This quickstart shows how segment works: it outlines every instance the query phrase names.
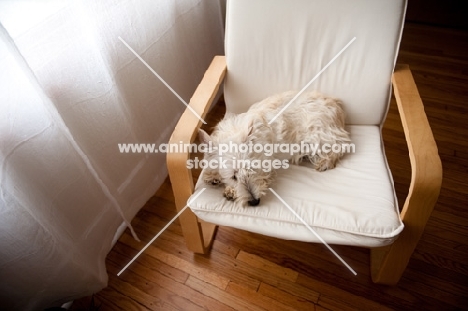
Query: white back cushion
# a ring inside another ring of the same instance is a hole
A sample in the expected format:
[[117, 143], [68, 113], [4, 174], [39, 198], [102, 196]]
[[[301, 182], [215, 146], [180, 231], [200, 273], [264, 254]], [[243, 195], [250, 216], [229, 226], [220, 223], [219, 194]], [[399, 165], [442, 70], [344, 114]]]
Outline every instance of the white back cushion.
[[318, 90], [324, 94], [342, 99], [344, 103], [348, 124], [377, 125], [382, 123], [388, 108], [391, 88], [391, 78], [400, 42], [407, 0], [228, 0], [226, 24], [226, 39], [225, 43], [228, 72], [225, 85], [225, 98], [228, 111], [236, 113], [244, 112], [254, 103], [273, 94], [289, 90], [300, 90], [343, 48], [355, 37], [355, 41], [315, 80], [308, 90]]

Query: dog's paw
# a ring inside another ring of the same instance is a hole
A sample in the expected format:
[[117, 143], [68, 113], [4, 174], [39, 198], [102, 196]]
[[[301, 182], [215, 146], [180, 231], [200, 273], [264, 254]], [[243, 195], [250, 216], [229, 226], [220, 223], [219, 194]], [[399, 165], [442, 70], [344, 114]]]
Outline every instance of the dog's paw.
[[320, 160], [315, 162], [315, 169], [320, 172], [322, 172], [335, 168], [336, 164], [336, 161], [334, 161], [327, 159], [322, 159]]
[[224, 191], [223, 195], [227, 200], [232, 201], [235, 199], [235, 189], [231, 187], [227, 186]]
[[222, 182], [218, 179], [204, 179], [204, 181], [207, 185], [208, 184], [215, 186], [219, 186], [221, 183]]
[[204, 183], [207, 184], [214, 186], [219, 186], [221, 183], [222, 185], [221, 176], [218, 174], [220, 173], [216, 170], [215, 170], [208, 169], [203, 171], [202, 176]]

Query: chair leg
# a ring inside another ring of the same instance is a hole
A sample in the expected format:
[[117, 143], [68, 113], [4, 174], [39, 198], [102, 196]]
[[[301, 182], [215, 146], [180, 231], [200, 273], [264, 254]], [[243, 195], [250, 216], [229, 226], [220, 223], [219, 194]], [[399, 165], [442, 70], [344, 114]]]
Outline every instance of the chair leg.
[[371, 272], [372, 278], [375, 283], [391, 285], [396, 285], [400, 279], [424, 231], [426, 225], [437, 201], [442, 181], [442, 169], [440, 161], [437, 155], [437, 161], [435, 161], [429, 170], [425, 171], [425, 178], [418, 178], [422, 173], [414, 168], [409, 192], [401, 213], [401, 217], [405, 227], [397, 239], [392, 245], [371, 250]]
[[373, 282], [380, 284], [391, 285], [396, 285], [399, 281], [404, 272], [415, 249], [424, 231], [425, 223], [418, 223], [418, 225], [410, 222], [405, 224], [405, 228], [394, 243], [388, 246], [371, 249], [371, 274]]
[[[204, 254], [208, 252], [209, 250], [217, 228], [215, 225], [208, 223], [199, 221], [197, 216], [188, 208], [179, 216], [179, 220], [186, 243], [189, 250], [196, 253]], [[177, 185], [177, 187], [172, 187], [174, 195], [176, 208], [179, 213], [187, 204], [187, 202], [194, 190], [192, 175], [191, 171], [186, 168], [184, 158], [188, 156], [185, 154], [168, 154], [168, 161], [167, 161], [170, 180], [172, 185]], [[183, 162], [183, 165], [178, 164]]]
[[199, 221], [195, 214], [188, 208], [179, 218], [180, 223], [182, 228], [183, 235], [188, 249], [194, 253], [205, 254], [210, 250], [217, 227], [216, 225]]
[[399, 281], [403, 273], [407, 266], [416, 244], [412, 247], [405, 241], [404, 230], [397, 240], [392, 245], [378, 248], [371, 249], [371, 276], [374, 283], [389, 285], [396, 285]]

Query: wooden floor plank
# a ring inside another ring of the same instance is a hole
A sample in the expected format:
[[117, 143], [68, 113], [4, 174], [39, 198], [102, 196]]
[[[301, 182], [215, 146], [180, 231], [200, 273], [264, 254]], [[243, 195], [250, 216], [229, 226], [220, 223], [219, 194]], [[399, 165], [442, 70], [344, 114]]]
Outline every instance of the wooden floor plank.
[[[218, 252], [214, 250], [207, 256], [193, 254], [185, 248], [181, 248], [180, 246], [185, 244], [182, 236], [173, 234], [169, 229], [157, 240], [157, 246], [167, 252], [173, 251], [175, 253], [181, 258], [185, 260], [196, 264], [203, 269], [209, 269], [216, 272], [220, 277], [229, 279], [246, 285], [253, 289], [257, 289], [261, 281], [259, 281], [244, 273], [243, 273], [241, 269], [235, 269], [238, 265], [235, 258]], [[130, 234], [125, 233], [120, 239], [133, 248], [136, 251], [141, 248], [140, 243], [134, 240]], [[230, 267], [234, 269], [227, 269]]]
[[[171, 288], [181, 288], [183, 284], [177, 281], [158, 274], [158, 273], [151, 272], [150, 268], [142, 268], [139, 263], [125, 271], [120, 277], [115, 276], [120, 269], [112, 260], [108, 260], [107, 265], [109, 269], [110, 279], [110, 283], [126, 288], [122, 293], [132, 293], [131, 297], [138, 302], [151, 310], [157, 310], [174, 308], [178, 309], [203, 310], [201, 307], [192, 302], [191, 296], [188, 297], [171, 290]], [[140, 272], [136, 274], [135, 270]], [[152, 276], [144, 276], [151, 274]], [[183, 282], [187, 281], [184, 278]]]
[[158, 259], [163, 262], [175, 268], [185, 272], [205, 282], [215, 286], [223, 290], [226, 289], [230, 279], [221, 276], [214, 272], [210, 269], [203, 268], [195, 264], [168, 253], [156, 247], [149, 246], [147, 253], [148, 255]]
[[299, 273], [291, 269], [282, 267], [269, 261], [262, 258], [262, 257], [258, 256], [242, 251], [240, 251], [237, 256], [236, 259], [245, 263], [255, 269], [261, 269], [277, 277], [282, 278], [289, 281], [294, 282], [296, 281]]
[[[188, 277], [188, 273], [182, 271], [156, 259], [147, 253], [142, 253], [134, 263], [137, 263], [155, 272], [157, 272], [176, 281], [181, 283], [185, 282]], [[115, 251], [113, 254], [109, 254], [108, 258], [112, 261], [117, 262], [122, 262], [122, 259], [125, 255], [126, 261], [120, 266], [121, 270], [133, 257], [126, 257], [125, 254], [131, 253], [135, 255], [137, 250], [131, 247], [125, 243], [122, 243], [115, 247]], [[133, 237], [123, 237], [121, 241], [125, 242], [125, 239], [130, 239], [139, 245], [140, 245], [137, 241], [133, 240]], [[115, 271], [116, 274], [119, 271]]]
[[129, 272], [125, 271], [121, 276], [123, 282], [127, 280], [131, 283], [135, 283], [143, 281], [146, 286], [150, 285], [152, 289], [151, 292], [161, 298], [164, 302], [180, 310], [186, 310], [197, 309], [198, 307], [207, 308], [210, 310], [222, 310], [225, 306], [218, 301], [209, 299], [203, 295], [183, 283], [179, 282], [157, 272], [155, 272], [139, 263], [135, 261], [135, 265], [132, 265], [128, 268]]
[[267, 308], [268, 311], [294, 311], [295, 309], [291, 306], [283, 303], [276, 299], [266, 296], [259, 292], [242, 286], [242, 285], [232, 282], [230, 282], [226, 290], [226, 292], [231, 294], [247, 302], [251, 305], [257, 306], [264, 309]]
[[151, 288], [145, 284], [147, 286], [141, 286], [143, 285], [141, 280], [131, 280], [134, 282], [117, 281], [115, 280], [116, 276], [110, 276], [110, 285], [115, 291], [120, 293], [123, 295], [131, 292], [131, 297], [128, 298], [131, 299], [150, 310], [154, 310], [163, 309], [164, 303], [159, 294], [154, 296], [150, 294]]
[[364, 309], [371, 310], [392, 310], [379, 303], [377, 303], [371, 299], [351, 293], [340, 288], [307, 276], [300, 275], [298, 279], [298, 283], [309, 289], [316, 291], [320, 293], [318, 304], [322, 306], [321, 301], [324, 297], [328, 297], [333, 300], [340, 304], [352, 306], [359, 306], [363, 311]]
[[190, 276], [186, 283], [190, 287], [206, 296], [222, 302], [228, 306], [235, 310], [242, 310], [261, 311], [268, 310], [263, 308], [253, 305], [241, 298], [231, 294], [216, 287], [202, 281], [192, 276]]
[[[320, 294], [309, 290], [306, 295], [303, 295], [298, 291], [294, 291], [294, 294], [289, 293], [278, 288], [261, 282], [258, 292], [263, 295], [282, 302], [287, 305], [292, 307], [296, 310], [314, 310], [314, 305], [319, 301]], [[304, 298], [307, 296], [308, 299]]]

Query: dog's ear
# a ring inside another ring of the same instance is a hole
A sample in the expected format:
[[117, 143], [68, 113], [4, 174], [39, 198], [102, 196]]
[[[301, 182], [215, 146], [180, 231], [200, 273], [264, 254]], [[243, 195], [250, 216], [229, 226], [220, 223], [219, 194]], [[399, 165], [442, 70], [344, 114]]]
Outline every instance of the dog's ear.
[[207, 144], [212, 141], [211, 136], [207, 134], [204, 130], [200, 129], [199, 128], [198, 134], [198, 138], [201, 143], [203, 143]]

